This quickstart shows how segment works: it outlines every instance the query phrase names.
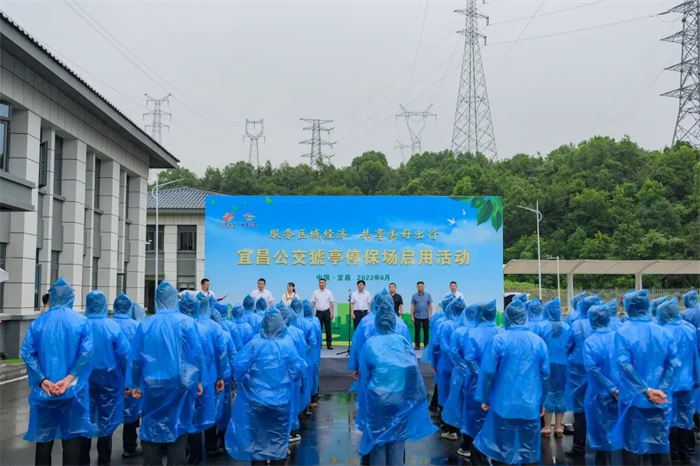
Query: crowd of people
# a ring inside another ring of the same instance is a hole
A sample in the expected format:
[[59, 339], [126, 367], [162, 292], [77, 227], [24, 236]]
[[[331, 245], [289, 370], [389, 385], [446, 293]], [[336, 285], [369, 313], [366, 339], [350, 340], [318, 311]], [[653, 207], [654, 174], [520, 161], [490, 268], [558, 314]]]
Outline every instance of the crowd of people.
[[[603, 302], [596, 296], [576, 295], [565, 322], [558, 297], [546, 303], [519, 294], [504, 310], [504, 329], [496, 325], [497, 301], [468, 304], [454, 284], [432, 314], [432, 300], [420, 283], [411, 303], [411, 318], [428, 320], [422, 362], [436, 369], [433, 398], [428, 397], [409, 330], [399, 314], [395, 286], [371, 297], [361, 283], [352, 299], [355, 321], [348, 366], [353, 374], [357, 408], [355, 423], [362, 436], [359, 453], [365, 465], [403, 465], [405, 441], [417, 441], [438, 431], [428, 412], [434, 408], [445, 440], [463, 440], [458, 452], [473, 464], [537, 464], [541, 458], [540, 437], [564, 435], [563, 414], [574, 412], [573, 456], [584, 456], [587, 443], [595, 452], [595, 464], [612, 465], [612, 453], [621, 449], [625, 464], [638, 464], [648, 454], [653, 464], [688, 463], [695, 441], [692, 424], [700, 407], [699, 306], [695, 290], [683, 296], [686, 311], [680, 312], [678, 298], [649, 299], [647, 291], [631, 291], [622, 298], [625, 315], [619, 319], [617, 301]], [[156, 314], [148, 318], [143, 308], [123, 294], [115, 298], [111, 320], [105, 295], [99, 290], [87, 294], [85, 316], [73, 310], [74, 290], [60, 278], [49, 291], [48, 309], [30, 325], [21, 350], [28, 371], [30, 416], [26, 440], [36, 443], [36, 465], [50, 465], [54, 439], [62, 440], [64, 465], [89, 465], [93, 437], [97, 443], [98, 465], [111, 464], [113, 434], [122, 423], [124, 457], [144, 456], [144, 464], [202, 464], [208, 456], [227, 453], [234, 459], [259, 464], [285, 464], [291, 442], [301, 441], [300, 419], [311, 413], [318, 400], [322, 336], [321, 320], [334, 316], [333, 297], [322, 282], [310, 301], [298, 298], [293, 282], [276, 305], [264, 281], [238, 305], [219, 302], [204, 279], [201, 291], [180, 293], [165, 280], [156, 289]], [[414, 314], [421, 305], [428, 309], [427, 318]]]

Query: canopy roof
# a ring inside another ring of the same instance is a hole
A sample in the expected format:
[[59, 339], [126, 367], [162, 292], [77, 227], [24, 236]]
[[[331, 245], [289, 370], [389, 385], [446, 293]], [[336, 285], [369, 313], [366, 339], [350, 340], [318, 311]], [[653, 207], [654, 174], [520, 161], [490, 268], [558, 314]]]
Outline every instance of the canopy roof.
[[[614, 275], [673, 275], [700, 274], [700, 261], [696, 260], [585, 260], [559, 260], [559, 274]], [[511, 260], [503, 268], [504, 274], [538, 274], [538, 260]], [[557, 274], [557, 259], [541, 260], [542, 274]]]

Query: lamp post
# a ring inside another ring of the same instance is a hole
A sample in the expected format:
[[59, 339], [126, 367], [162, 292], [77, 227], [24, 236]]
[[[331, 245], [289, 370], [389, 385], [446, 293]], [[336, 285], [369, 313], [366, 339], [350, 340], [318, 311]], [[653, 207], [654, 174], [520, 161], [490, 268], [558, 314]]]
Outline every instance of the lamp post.
[[[155, 255], [155, 284], [157, 289], [159, 278], [159, 192], [162, 187], [182, 180], [183, 179], [172, 180], [162, 184], [159, 184], [159, 178], [157, 175], [155, 185], [151, 192], [154, 196], [155, 202], [155, 247], [154, 251]], [[155, 289], [154, 291], [154, 311], [155, 309]]]
[[541, 259], [540, 236], [540, 230], [539, 225], [541, 220], [543, 216], [539, 210], [539, 201], [537, 201], [535, 209], [518, 205], [516, 207], [535, 213], [536, 213], [537, 217], [537, 239], [538, 261], [538, 272], [539, 294], [539, 299], [542, 300], [542, 293], [541, 270]]
[[560, 262], [559, 264], [560, 257], [558, 256], [547, 256], [547, 259], [556, 259], [557, 263], [557, 295], [561, 302], [560, 289]]

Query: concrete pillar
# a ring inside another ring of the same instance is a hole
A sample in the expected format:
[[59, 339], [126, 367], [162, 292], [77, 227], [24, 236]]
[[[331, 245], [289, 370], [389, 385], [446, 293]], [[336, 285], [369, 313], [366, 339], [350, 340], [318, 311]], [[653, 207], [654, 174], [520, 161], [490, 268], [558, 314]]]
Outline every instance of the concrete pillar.
[[84, 296], [92, 289], [91, 283], [92, 279], [93, 240], [94, 236], [94, 190], [95, 184], [94, 176], [95, 154], [89, 151], [86, 155], [86, 160], [85, 207], [85, 236], [82, 275], [82, 281], [83, 285], [82, 292]]
[[130, 177], [129, 186], [129, 210], [126, 217], [132, 222], [129, 226], [130, 254], [130, 259], [127, 265], [127, 293], [132, 300], [144, 306], [145, 266], [145, 248], [147, 208], [147, 180], [138, 176]]
[[[34, 295], [37, 240], [37, 215], [38, 189], [32, 189], [32, 203], [35, 209], [33, 212], [11, 212], [10, 217], [10, 239], [7, 249], [7, 257], [6, 264], [9, 278], [5, 285], [3, 312], [7, 314], [28, 314], [34, 312]], [[14, 110], [10, 130], [9, 172], [33, 183], [38, 184], [41, 120], [38, 115], [28, 110]]]
[[127, 195], [126, 190], [126, 184], [127, 174], [126, 170], [121, 170], [119, 186], [119, 211], [118, 252], [118, 273], [125, 273], [124, 265], [125, 255], [125, 236], [126, 222], [125, 224], [126, 216], [126, 199]]
[[567, 297], [569, 312], [573, 311], [572, 310], [571, 307], [574, 294], [574, 274], [571, 272], [567, 274]]
[[196, 236], [196, 283], [199, 283], [200, 280], [205, 277], [205, 270], [204, 266], [205, 262], [205, 245], [204, 241], [205, 237], [205, 219], [203, 215], [200, 215], [197, 221]]
[[170, 282], [173, 286], [177, 286], [177, 225], [163, 225], [160, 227], [164, 228], [164, 249], [162, 253], [164, 262], [163, 271], [164, 279]]
[[118, 242], [119, 220], [119, 195], [120, 165], [112, 160], [102, 160], [101, 164], [100, 191], [100, 206], [104, 213], [101, 219], [101, 253], [98, 265], [98, 288], [105, 293], [108, 303], [113, 302], [116, 297], [116, 276], [118, 268]]
[[52, 229], [53, 213], [54, 157], [55, 130], [49, 128], [45, 128], [41, 131], [42, 139], [42, 143], [47, 143], [47, 185], [40, 190], [45, 194], [38, 196], [42, 205], [43, 233], [43, 243], [40, 245], [39, 260], [41, 267], [41, 293], [47, 292], [51, 285], [51, 258], [53, 227]]
[[643, 288], [642, 277], [642, 273], [639, 273], [635, 274], [635, 289], [638, 290], [642, 290]]
[[64, 234], [63, 249], [61, 256], [61, 272], [66, 280], [73, 285], [76, 292], [74, 308], [83, 308], [84, 297], [82, 285], [83, 281], [84, 243], [85, 237], [84, 233], [85, 213], [86, 177], [86, 144], [78, 139], [65, 139], [63, 153], [63, 195], [66, 199], [63, 208], [63, 219], [53, 219], [57, 221], [62, 221]]

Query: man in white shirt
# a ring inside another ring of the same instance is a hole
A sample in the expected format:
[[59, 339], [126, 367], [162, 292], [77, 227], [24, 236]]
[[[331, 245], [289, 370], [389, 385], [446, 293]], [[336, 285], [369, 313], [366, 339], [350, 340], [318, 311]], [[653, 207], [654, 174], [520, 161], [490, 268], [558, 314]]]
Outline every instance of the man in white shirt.
[[266, 280], [264, 278], [260, 278], [257, 283], [257, 289], [250, 293], [251, 297], [256, 301], [261, 297], [264, 297], [267, 302], [269, 307], [273, 307], [273, 296], [271, 292], [265, 288], [266, 284]]
[[[210, 282], [208, 278], [203, 278], [200, 282], [201, 288], [201, 292], [208, 298], [212, 296], [216, 299], [214, 292], [210, 288]], [[197, 295], [200, 291], [187, 290], [183, 290], [177, 295], [181, 298], [186, 294], [190, 294]]]
[[320, 322], [322, 330], [325, 328], [326, 344], [328, 349], [333, 350], [332, 341], [331, 322], [334, 317], [334, 298], [332, 292], [326, 289], [326, 279], [319, 279], [319, 288], [312, 293], [311, 303], [314, 307], [316, 316]]
[[357, 291], [355, 291], [351, 294], [350, 307], [350, 314], [353, 318], [354, 329], [356, 329], [360, 322], [367, 314], [371, 306], [371, 294], [365, 290], [365, 281], [360, 279], [357, 283]]
[[449, 286], [450, 288], [450, 292], [446, 293], [443, 299], [449, 296], [450, 295], [454, 295], [455, 299], [460, 298], [465, 299], [463, 294], [457, 290], [457, 282], [455, 281], [451, 281]]

